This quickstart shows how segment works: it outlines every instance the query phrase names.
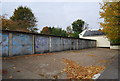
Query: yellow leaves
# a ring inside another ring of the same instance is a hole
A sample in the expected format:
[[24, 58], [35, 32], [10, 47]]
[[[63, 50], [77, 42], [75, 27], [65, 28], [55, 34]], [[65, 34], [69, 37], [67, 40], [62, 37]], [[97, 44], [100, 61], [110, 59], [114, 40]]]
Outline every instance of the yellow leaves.
[[66, 65], [66, 67], [62, 70], [67, 73], [67, 77], [70, 79], [92, 79], [92, 78], [95, 74], [100, 73], [100, 71], [104, 70], [105, 68], [106, 67], [94, 66], [88, 66], [84, 67], [86, 66], [81, 66], [75, 62], [67, 59], [63, 59], [63, 61]]
[[100, 23], [100, 25], [103, 29], [104, 31], [102, 32], [105, 32], [107, 36], [110, 40], [119, 40], [120, 38], [120, 34], [119, 36], [120, 31], [119, 24], [120, 16], [119, 18], [120, 14], [119, 12], [120, 8], [119, 6], [120, 2], [113, 2], [111, 3], [107, 2], [103, 4], [101, 8], [102, 10], [100, 13], [100, 18], [104, 18], [104, 22], [102, 23]]
[[97, 62], [102, 63], [106, 63], [111, 61], [108, 60], [100, 60]]
[[11, 68], [16, 69], [16, 67], [14, 66]]
[[94, 57], [98, 57], [97, 56], [93, 54], [89, 54], [88, 56]]
[[10, 77], [9, 75], [9, 79], [12, 79], [13, 78], [12, 74]]
[[45, 77], [45, 75], [43, 74], [39, 74], [39, 76]]
[[66, 71], [66, 69], [63, 69], [63, 71]]

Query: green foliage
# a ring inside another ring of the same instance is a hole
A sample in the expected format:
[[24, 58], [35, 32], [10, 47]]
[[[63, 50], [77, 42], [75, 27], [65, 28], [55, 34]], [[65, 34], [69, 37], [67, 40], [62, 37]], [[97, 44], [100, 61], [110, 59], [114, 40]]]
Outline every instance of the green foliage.
[[68, 37], [72, 37], [73, 31], [71, 26], [69, 26], [66, 28], [67, 34], [68, 32]]
[[83, 31], [85, 22], [83, 20], [79, 19], [77, 20], [72, 23], [72, 27], [74, 32], [81, 33]]
[[73, 31], [71, 26], [67, 26], [67, 28], [66, 29], [68, 33], [72, 33]]
[[70, 26], [69, 25], [66, 29], [69, 37], [72, 37], [79, 38], [79, 34], [84, 30], [88, 28], [88, 24], [84, 23], [86, 22], [80, 19], [77, 20], [72, 23], [72, 27]]
[[37, 22], [35, 17], [31, 10], [32, 9], [30, 9], [27, 7], [19, 6], [21, 7], [19, 7], [16, 9], [15, 10], [13, 16], [9, 18], [13, 21], [18, 22], [19, 22], [19, 27], [24, 28], [30, 31], [31, 32], [36, 32], [37, 28], [33, 28], [36, 26], [36, 22]]
[[41, 34], [52, 35], [59, 36], [70, 37], [79, 38], [79, 33], [77, 32], [73, 32], [72, 28], [70, 27], [72, 26], [68, 26], [66, 30], [68, 31], [63, 30], [62, 28], [48, 27], [47, 26], [43, 28], [41, 32]]
[[41, 34], [53, 35], [58, 36], [62, 36], [67, 37], [68, 35], [66, 31], [61, 28], [49, 27], [47, 27], [47, 26], [43, 28], [41, 32]]
[[120, 45], [120, 39], [115, 40], [117, 39], [109, 41], [111, 42], [111, 45]]
[[103, 32], [105, 32], [107, 37], [110, 39], [111, 43], [115, 43], [120, 44], [120, 21], [119, 23], [120, 19], [120, 11], [119, 13], [120, 9], [120, 2], [103, 2], [105, 3], [101, 4], [101, 8], [102, 12], [101, 10], [100, 15], [102, 17], [99, 17], [104, 19], [104, 22], [101, 22], [100, 24], [103, 29]]
[[78, 38], [79, 38], [79, 33], [77, 32], [75, 32], [71, 34], [71, 37]]

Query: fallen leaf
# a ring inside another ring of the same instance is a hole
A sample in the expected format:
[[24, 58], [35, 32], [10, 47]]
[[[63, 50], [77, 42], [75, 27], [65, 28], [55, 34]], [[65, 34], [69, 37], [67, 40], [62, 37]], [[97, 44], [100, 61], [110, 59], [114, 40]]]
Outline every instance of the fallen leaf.
[[96, 57], [96, 55], [92, 54], [87, 55], [89, 56]]
[[18, 70], [17, 72], [22, 72]]
[[53, 77], [54, 79], [58, 79], [59, 76], [55, 75]]
[[45, 77], [45, 75], [43, 74], [39, 74], [40, 76]]
[[60, 71], [61, 73], [65, 71]]
[[13, 78], [12, 74], [10, 77], [9, 75], [9, 79], [12, 79]]
[[102, 63], [106, 63], [110, 61], [106, 60], [100, 60], [97, 62]]
[[16, 69], [16, 67], [14, 66], [11, 68]]
[[66, 67], [62, 70], [67, 73], [67, 77], [70, 79], [92, 79], [92, 78], [95, 74], [99, 73], [106, 68], [102, 66], [82, 66], [71, 60], [65, 59], [63, 59], [63, 61], [66, 65]]

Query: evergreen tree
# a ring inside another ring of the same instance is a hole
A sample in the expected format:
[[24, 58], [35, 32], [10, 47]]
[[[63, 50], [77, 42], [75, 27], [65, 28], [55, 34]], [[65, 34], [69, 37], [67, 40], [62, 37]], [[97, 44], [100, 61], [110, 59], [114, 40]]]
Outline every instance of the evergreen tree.
[[36, 19], [36, 18], [32, 12], [31, 9], [30, 9], [27, 7], [20, 6], [19, 8], [18, 6], [17, 10], [16, 8], [13, 15], [11, 15], [13, 16], [9, 18], [14, 21], [20, 22], [19, 25], [19, 27], [24, 28], [30, 31], [30, 32], [34, 32], [38, 29], [36, 28], [35, 28], [37, 20]]

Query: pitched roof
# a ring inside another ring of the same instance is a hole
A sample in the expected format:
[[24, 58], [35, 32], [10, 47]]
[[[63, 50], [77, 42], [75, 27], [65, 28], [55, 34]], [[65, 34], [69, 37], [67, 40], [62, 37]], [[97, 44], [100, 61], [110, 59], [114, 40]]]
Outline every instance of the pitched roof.
[[90, 30], [86, 31], [83, 35], [83, 37], [88, 36], [95, 36], [106, 35], [102, 32], [97, 30], [91, 30], [93, 31]]

